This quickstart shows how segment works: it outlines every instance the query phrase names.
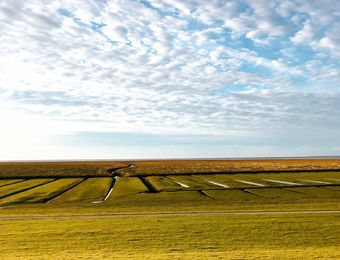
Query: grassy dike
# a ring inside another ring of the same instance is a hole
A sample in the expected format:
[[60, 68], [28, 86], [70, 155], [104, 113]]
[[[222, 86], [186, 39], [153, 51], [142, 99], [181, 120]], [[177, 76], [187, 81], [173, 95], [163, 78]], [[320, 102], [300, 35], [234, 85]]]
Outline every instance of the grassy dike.
[[[44, 259], [48, 258], [61, 259], [208, 259], [336, 259], [340, 257], [338, 246], [340, 242], [340, 213], [277, 213], [269, 215], [200, 215], [199, 212], [242, 212], [275, 211], [326, 210], [340, 210], [340, 205], [337, 199], [320, 199], [314, 200], [284, 201], [280, 200], [241, 202], [230, 202], [210, 200], [190, 201], [150, 201], [116, 200], [104, 202], [100, 204], [82, 203], [70, 203], [26, 204], [8, 206], [0, 209], [0, 259]], [[186, 213], [195, 212], [199, 215], [173, 216], [107, 216], [107, 214], [128, 213], [132, 214], [155, 213]], [[29, 218], [6, 220], [2, 217], [28, 217]], [[44, 216], [48, 219], [33, 219], [29, 216]], [[64, 219], [57, 216], [69, 216]]]
[[0, 220], [0, 259], [21, 258], [27, 259], [48, 258], [59, 259], [63, 258], [74, 259], [101, 259], [105, 258], [118, 259], [208, 259], [212, 258], [223, 259], [308, 259], [318, 258], [325, 259], [340, 259], [340, 253], [338, 247], [340, 240], [338, 232], [340, 227], [339, 214], [330, 214], [325, 215], [315, 214], [297, 214], [293, 215], [279, 214], [275, 215], [227, 216], [189, 216], [133, 217], [61, 219], [27, 220]]

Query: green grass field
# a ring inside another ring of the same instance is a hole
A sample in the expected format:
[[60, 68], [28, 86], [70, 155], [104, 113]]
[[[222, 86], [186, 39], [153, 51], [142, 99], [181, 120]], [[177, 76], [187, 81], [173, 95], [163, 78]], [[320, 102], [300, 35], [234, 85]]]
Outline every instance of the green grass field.
[[145, 178], [157, 191], [170, 190], [180, 190], [184, 188], [182, 187], [177, 183], [165, 176], [150, 176]]
[[8, 179], [6, 180], [0, 180], [0, 187], [8, 185], [19, 182], [24, 181], [24, 179]]
[[25, 191], [17, 193], [11, 196], [6, 197], [0, 200], [0, 205], [16, 204], [21, 203], [40, 203], [47, 202], [70, 188], [78, 183], [84, 179], [78, 178], [70, 178], [68, 179], [60, 179]]
[[[13, 195], [39, 186], [50, 182], [56, 180], [54, 179], [30, 179], [32, 180], [22, 181], [24, 182], [13, 183], [10, 185], [4, 186], [0, 188], [0, 199], [3, 198], [4, 198], [13, 194]], [[3, 200], [0, 200], [0, 204], [1, 202]]]
[[[64, 165], [58, 166], [55, 171], [51, 165], [49, 174], [40, 176], [45, 178], [33, 178], [11, 175], [11, 179], [0, 179], [0, 259], [44, 259], [48, 258], [87, 259], [226, 259], [336, 259], [340, 257], [338, 247], [340, 243], [340, 173], [335, 171], [299, 172], [234, 173], [230, 174], [214, 173], [181, 175], [174, 161], [176, 174], [158, 175], [154, 172], [150, 175], [143, 173], [143, 167], [151, 167], [148, 161], [138, 170], [140, 176], [124, 174], [124, 177], [114, 178], [118, 172], [108, 172], [109, 165], [95, 165], [92, 161], [90, 165], [96, 169], [105, 169], [103, 177], [77, 177], [84, 173], [77, 172], [74, 176], [60, 172]], [[47, 178], [53, 172], [60, 176], [69, 178]], [[137, 163], [136, 167], [125, 168], [117, 171], [139, 168]], [[156, 163], [156, 167], [164, 166], [164, 162]], [[167, 162], [167, 167], [171, 167], [171, 162]], [[124, 168], [132, 162], [126, 162]]]
[[102, 201], [105, 197], [109, 190], [112, 182], [112, 178], [89, 178], [74, 188], [62, 194], [52, 201], [56, 203], [79, 202], [87, 202]]
[[1, 245], [0, 258], [5, 259], [23, 258], [28, 259], [44, 258], [63, 259], [80, 259], [84, 258], [99, 259], [239, 259], [340, 259], [339, 247], [340, 241], [338, 231], [340, 227], [339, 214], [328, 214], [324, 216], [316, 214], [305, 215], [301, 214], [292, 215], [279, 214], [270, 216], [255, 215], [251, 216], [213, 216], [135, 217], [60, 219], [28, 220], [0, 221], [0, 241]]
[[114, 186], [114, 188], [109, 198], [108, 199], [108, 203], [111, 201], [119, 199], [129, 199], [129, 197], [139, 193], [146, 192], [149, 190], [147, 188], [140, 179], [136, 177], [120, 177], [116, 182]]

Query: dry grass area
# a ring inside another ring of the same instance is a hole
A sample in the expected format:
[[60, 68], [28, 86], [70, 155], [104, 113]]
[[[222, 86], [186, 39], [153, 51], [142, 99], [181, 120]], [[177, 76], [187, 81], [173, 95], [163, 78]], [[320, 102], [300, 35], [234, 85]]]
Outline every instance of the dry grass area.
[[[0, 163], [0, 178], [29, 177], [65, 177], [108, 176], [108, 169], [124, 167], [115, 172], [123, 176], [146, 175], [160, 175], [183, 174], [206, 173], [223, 173], [246, 172], [260, 172], [283, 171], [299, 171], [303, 170], [307, 171], [316, 170], [340, 170], [340, 159], [274, 159], [267, 159], [263, 160], [161, 160], [139, 161], [94, 161], [62, 162], [4, 162]], [[134, 167], [126, 168], [131, 163]]]
[[265, 160], [169, 160], [147, 161], [135, 161], [130, 163], [136, 166], [119, 170], [117, 172], [122, 175], [161, 175], [194, 173], [221, 173], [244, 172], [265, 172], [276, 171], [323, 170], [340, 170], [340, 159], [279, 159], [267, 159]]
[[106, 171], [109, 169], [123, 167], [127, 166], [127, 164], [122, 162], [110, 161], [84, 161], [80, 162], [6, 162], [0, 163], [0, 178], [19, 177], [58, 177], [67, 176], [73, 177], [96, 176], [107, 176], [110, 174]]

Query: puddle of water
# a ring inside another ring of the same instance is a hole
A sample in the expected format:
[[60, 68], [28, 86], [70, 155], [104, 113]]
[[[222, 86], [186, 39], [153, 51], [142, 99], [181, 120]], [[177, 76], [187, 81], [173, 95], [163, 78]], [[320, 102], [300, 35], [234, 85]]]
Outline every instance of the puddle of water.
[[111, 188], [109, 192], [104, 199], [105, 202], [109, 197], [111, 194], [113, 190], [113, 188]]
[[302, 185], [298, 183], [283, 181], [277, 180], [263, 179], [266, 181], [270, 182], [283, 184], [292, 185]]
[[182, 187], [187, 188], [189, 188], [189, 186], [185, 184], [175, 181], [174, 182], [178, 184]]
[[263, 184], [257, 183], [248, 181], [236, 180], [235, 181], [247, 184], [258, 186], [266, 186]]
[[229, 188], [229, 186], [226, 186], [226, 185], [211, 181], [206, 181], [209, 183], [219, 186], [226, 188]]
[[103, 203], [103, 201], [93, 201], [92, 203], [96, 204]]

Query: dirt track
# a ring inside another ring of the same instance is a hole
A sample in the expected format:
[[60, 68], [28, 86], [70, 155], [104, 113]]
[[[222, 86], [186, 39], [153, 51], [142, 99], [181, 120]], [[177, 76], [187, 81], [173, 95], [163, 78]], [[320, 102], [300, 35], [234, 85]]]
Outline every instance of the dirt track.
[[207, 216], [230, 215], [265, 215], [288, 214], [319, 214], [340, 213], [340, 210], [304, 210], [300, 211], [258, 211], [236, 212], [203, 212], [181, 213], [153, 213], [131, 214], [108, 214], [86, 215], [62, 215], [40, 216], [1, 216], [0, 220], [32, 220], [55, 219], [70, 219], [93, 218], [106, 218], [129, 217], [165, 217], [188, 216]]

